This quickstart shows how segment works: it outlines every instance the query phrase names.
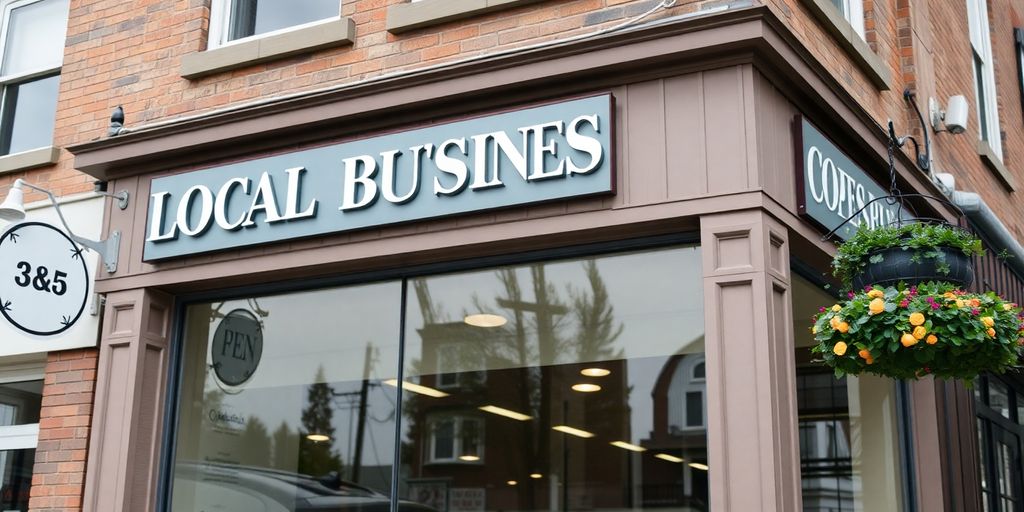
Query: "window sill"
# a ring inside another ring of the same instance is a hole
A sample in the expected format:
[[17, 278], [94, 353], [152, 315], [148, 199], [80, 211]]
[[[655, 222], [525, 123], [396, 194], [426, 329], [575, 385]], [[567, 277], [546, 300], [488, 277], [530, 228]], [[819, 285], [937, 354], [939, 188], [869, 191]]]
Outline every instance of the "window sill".
[[180, 73], [183, 78], [194, 79], [217, 73], [306, 52], [353, 43], [355, 34], [355, 24], [349, 17], [342, 18], [294, 30], [249, 40], [183, 56]]
[[60, 155], [60, 148], [49, 146], [7, 155], [0, 156], [0, 174], [26, 170], [56, 163], [59, 159]]
[[493, 11], [534, 3], [541, 0], [423, 0], [416, 2], [406, 2], [388, 6], [386, 27], [389, 32], [396, 34], [420, 28], [436, 25]]
[[830, 0], [803, 0], [803, 4], [821, 21], [825, 29], [833, 35], [836, 39], [879, 90], [890, 90], [892, 81], [891, 73], [883, 61], [876, 55], [848, 21], [841, 15]]
[[993, 172], [1009, 192], [1014, 192], [1017, 188], [1016, 182], [1012, 175], [1001, 160], [986, 141], [978, 140], [977, 145], [977, 153], [986, 166]]

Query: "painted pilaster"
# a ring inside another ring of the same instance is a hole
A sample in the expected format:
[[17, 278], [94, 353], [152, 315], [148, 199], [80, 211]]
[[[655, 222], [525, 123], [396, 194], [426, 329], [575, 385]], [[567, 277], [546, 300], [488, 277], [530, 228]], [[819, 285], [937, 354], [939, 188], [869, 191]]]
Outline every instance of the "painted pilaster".
[[792, 322], [788, 234], [783, 225], [762, 211], [752, 210], [702, 216], [701, 225], [708, 376], [708, 431], [712, 510], [738, 512], [789, 512], [801, 509], [795, 378], [794, 343], [791, 328]]
[[134, 512], [154, 509], [157, 474], [159, 470], [160, 433], [168, 364], [168, 342], [172, 304], [171, 297], [152, 290], [138, 289], [108, 294], [101, 336], [93, 425], [90, 441], [83, 509], [87, 512]]

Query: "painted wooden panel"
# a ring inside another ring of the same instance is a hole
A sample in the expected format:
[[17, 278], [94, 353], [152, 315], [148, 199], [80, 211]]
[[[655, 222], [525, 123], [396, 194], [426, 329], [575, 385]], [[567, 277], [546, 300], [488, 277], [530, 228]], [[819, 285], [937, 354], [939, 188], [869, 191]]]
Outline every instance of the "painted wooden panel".
[[627, 181], [626, 192], [626, 201], [630, 204], [649, 204], [663, 201], [667, 198], [666, 189], [666, 162], [665, 97], [664, 80], [655, 80], [629, 85], [626, 90], [625, 132], [621, 134], [617, 143], [628, 148], [623, 172]]
[[760, 184], [764, 191], [789, 210], [796, 213], [795, 156], [792, 121], [798, 111], [766, 78], [755, 72], [754, 79], [757, 137], [757, 153]]
[[665, 125], [668, 196], [673, 199], [705, 195], [708, 191], [707, 160], [705, 145], [706, 132], [705, 127], [703, 77], [701, 72], [664, 80], [665, 100]]
[[727, 193], [749, 188], [752, 184], [748, 182], [747, 144], [755, 141], [748, 141], [746, 106], [744, 102], [742, 67], [732, 67], [703, 72], [704, 92], [705, 145], [707, 157], [708, 192], [714, 194]]

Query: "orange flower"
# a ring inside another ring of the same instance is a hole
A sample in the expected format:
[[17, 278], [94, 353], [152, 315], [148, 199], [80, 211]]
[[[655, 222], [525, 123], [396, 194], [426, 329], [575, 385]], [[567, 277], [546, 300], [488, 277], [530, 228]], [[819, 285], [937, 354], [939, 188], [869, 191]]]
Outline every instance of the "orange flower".
[[956, 299], [956, 295], [951, 292], [947, 292], [943, 294], [943, 298], [944, 297], [949, 300], [954, 300]]
[[869, 314], [874, 315], [883, 312], [885, 307], [885, 301], [881, 298], [875, 298], [869, 302]]
[[926, 339], [926, 343], [930, 345], [933, 345], [937, 343], [938, 339], [934, 334], [929, 334]]
[[993, 338], [996, 336], [996, 332], [993, 327], [992, 329], [990, 326], [986, 331], [989, 336]]
[[835, 316], [830, 319], [830, 325], [833, 329], [837, 329], [838, 328], [838, 324], [842, 321], [841, 317]]
[[925, 317], [922, 313], [918, 312], [910, 313], [909, 320], [910, 324], [914, 326], [918, 326], [922, 325], [925, 321]]
[[924, 338], [927, 333], [926, 327], [922, 326], [918, 326], [914, 328], [912, 335], [916, 340], [920, 340]]
[[910, 347], [916, 344], [918, 341], [913, 335], [908, 333], [904, 333], [901, 338], [901, 342], [904, 347]]
[[870, 365], [874, 363], [874, 359], [869, 357], [869, 358], [866, 359], [866, 364]]
[[858, 355], [862, 358], [867, 360], [872, 358], [870, 353], [867, 349], [863, 349], [859, 351]]
[[849, 329], [849, 324], [846, 322], [841, 322], [836, 326], [836, 330], [840, 332], [841, 333], [847, 333]]
[[842, 356], [846, 353], [847, 349], [847, 343], [840, 341], [835, 344], [833, 351], [836, 355]]
[[979, 299], [977, 298], [973, 298], [968, 301], [971, 306], [976, 308], [981, 306], [981, 304]]
[[875, 298], [880, 298], [884, 297], [884, 292], [880, 291], [882, 290], [873, 289], [867, 292], [867, 296], [874, 299]]
[[987, 327], [991, 328], [994, 327], [994, 320], [992, 317], [986, 316], [980, 318], [981, 322]]

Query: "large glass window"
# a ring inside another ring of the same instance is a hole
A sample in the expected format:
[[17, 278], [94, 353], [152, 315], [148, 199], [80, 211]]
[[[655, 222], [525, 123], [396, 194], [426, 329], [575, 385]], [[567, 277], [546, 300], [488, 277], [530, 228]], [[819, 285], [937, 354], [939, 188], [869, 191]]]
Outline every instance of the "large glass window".
[[337, 18], [340, 14], [340, 0], [214, 0], [211, 6], [211, 34], [210, 45], [214, 47], [236, 40], [269, 33], [331, 18]]
[[3, 7], [2, 61], [0, 65], [0, 83], [3, 87], [0, 111], [0, 156], [52, 145], [60, 70], [62, 63], [68, 11], [68, 0], [20, 0], [0, 2]]
[[0, 511], [28, 511], [28, 506], [35, 452], [38, 440], [39, 423], [43, 384], [43, 380], [0, 382]]
[[1005, 376], [984, 375], [975, 380], [974, 388], [980, 459], [979, 478], [985, 510], [996, 512], [1015, 512], [1020, 510], [1024, 501], [1024, 463], [1021, 456], [1021, 444], [1024, 433], [1024, 380], [1015, 375], [1009, 374]]
[[988, 16], [987, 0], [967, 0], [967, 13], [974, 74], [974, 79], [979, 127], [979, 139], [986, 142], [998, 158], [1002, 158], [1000, 125], [998, 115], [997, 99]]
[[896, 405], [896, 385], [891, 379], [869, 376], [835, 378], [832, 371], [814, 360], [809, 349], [816, 344], [808, 329], [808, 318], [819, 306], [831, 304], [835, 299], [805, 279], [793, 275], [793, 308], [797, 374], [797, 389], [803, 508], [803, 512], [901, 511], [903, 503]]
[[361, 509], [383, 511], [397, 498], [400, 509], [428, 512], [612, 510], [669, 507], [684, 512], [709, 511], [701, 266], [699, 248], [684, 247], [498, 268], [367, 285], [191, 305], [187, 309], [171, 509], [177, 512], [274, 510], [286, 512]]

